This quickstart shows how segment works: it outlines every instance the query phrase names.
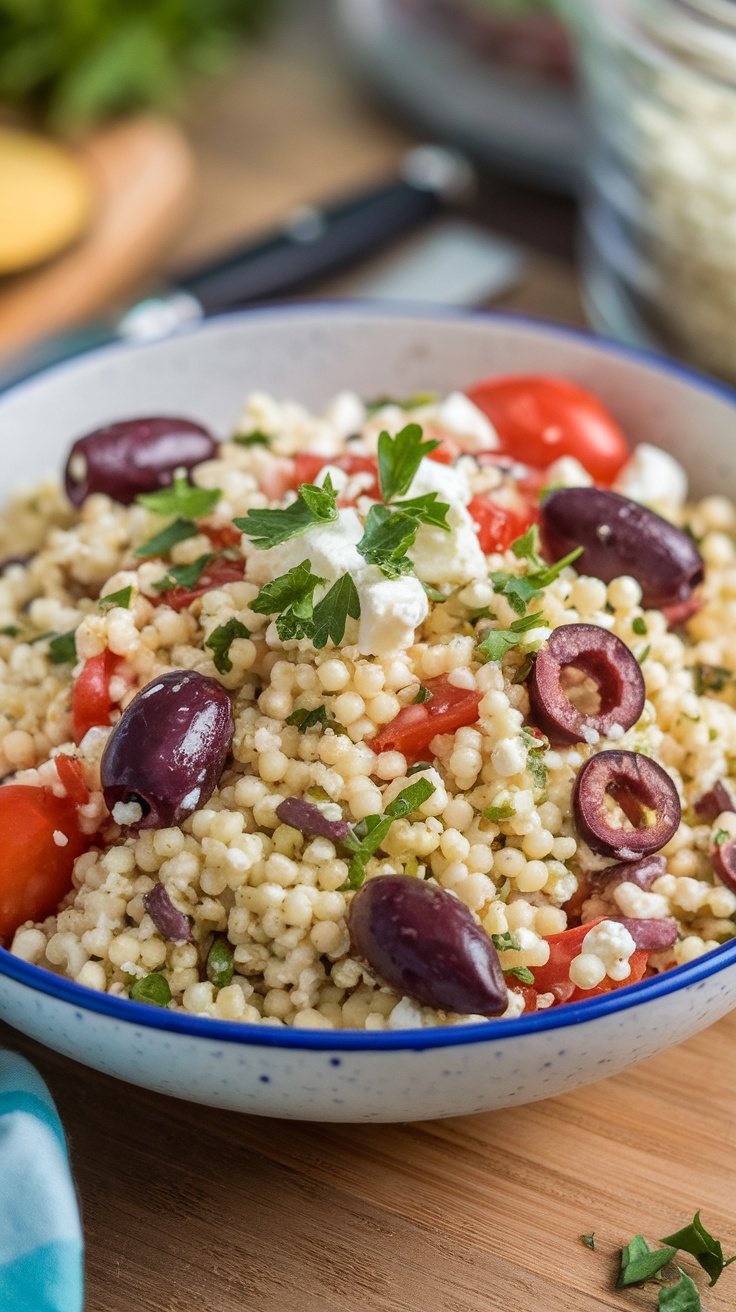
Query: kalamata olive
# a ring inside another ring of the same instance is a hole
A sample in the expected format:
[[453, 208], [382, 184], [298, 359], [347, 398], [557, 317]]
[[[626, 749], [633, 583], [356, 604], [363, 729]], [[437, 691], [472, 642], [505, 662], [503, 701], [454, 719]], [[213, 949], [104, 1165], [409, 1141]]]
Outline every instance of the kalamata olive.
[[[579, 834], [593, 851], [625, 861], [635, 861], [644, 855], [658, 851], [670, 840], [680, 823], [681, 808], [678, 794], [673, 781], [661, 766], [643, 754], [613, 749], [595, 754], [579, 770], [573, 790], [573, 809]], [[613, 823], [613, 817], [606, 804], [607, 797], [616, 803], [634, 828], [629, 830]]]
[[458, 1014], [500, 1015], [507, 1007], [507, 989], [498, 955], [488, 935], [477, 925], [469, 909], [454, 895], [411, 876], [387, 875], [368, 880], [354, 897], [348, 912], [348, 923], [353, 953], [364, 962], [382, 983], [424, 1005]]
[[65, 472], [66, 493], [73, 505], [80, 506], [92, 493], [103, 493], [123, 504], [131, 504], [139, 494], [153, 491], [171, 484], [175, 470], [182, 467], [188, 470], [214, 456], [218, 442], [209, 431], [196, 422], [177, 417], [142, 417], [115, 422], [76, 440], [70, 451]]
[[714, 845], [711, 851], [712, 866], [715, 873], [724, 885], [736, 893], [736, 837], [730, 836], [723, 843]]
[[674, 919], [641, 919], [622, 917], [611, 917], [615, 922], [624, 925], [634, 940], [637, 949], [641, 949], [651, 952], [659, 952], [673, 947], [679, 938], [679, 929], [678, 922]]
[[710, 823], [714, 822], [722, 812], [736, 812], [736, 804], [731, 792], [724, 782], [720, 780], [694, 803], [694, 810], [697, 816], [704, 821]]
[[[558, 746], [605, 737], [616, 724], [626, 731], [638, 721], [645, 703], [645, 684], [638, 662], [624, 642], [600, 626], [589, 624], [569, 624], [555, 629], [536, 655], [528, 686], [533, 715], [537, 725], [549, 738], [553, 745]], [[579, 710], [563, 687], [563, 676], [567, 670], [578, 670], [597, 685], [599, 707], [590, 713]]]
[[166, 889], [163, 884], [158, 883], [148, 892], [143, 894], [143, 902], [146, 910], [164, 940], [180, 943], [191, 942], [193, 937], [189, 919], [174, 906]]
[[232, 708], [226, 690], [215, 680], [193, 671], [174, 671], [157, 677], [137, 694], [111, 732], [101, 760], [101, 777], [104, 799], [114, 819], [136, 832], [141, 829], [174, 826], [209, 799], [223, 771], [233, 732]]
[[580, 545], [584, 550], [574, 564], [578, 572], [596, 577], [607, 583], [622, 575], [630, 575], [640, 583], [645, 607], [670, 607], [687, 602], [704, 575], [704, 562], [691, 538], [650, 509], [616, 493], [600, 489], [579, 487], [558, 489], [545, 498], [539, 511], [544, 550], [550, 560], [556, 561]]
[[634, 861], [618, 863], [596, 872], [589, 872], [588, 877], [590, 890], [609, 889], [623, 882], [633, 883], [643, 890], [649, 891], [656, 880], [666, 873], [666, 859], [659, 854], [652, 853]]

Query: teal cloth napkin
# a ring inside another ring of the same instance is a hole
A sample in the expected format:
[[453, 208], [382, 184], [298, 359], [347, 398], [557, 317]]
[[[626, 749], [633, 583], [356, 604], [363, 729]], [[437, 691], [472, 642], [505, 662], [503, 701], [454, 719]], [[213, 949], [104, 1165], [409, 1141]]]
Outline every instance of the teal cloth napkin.
[[19, 1055], [0, 1049], [0, 1309], [4, 1312], [83, 1312], [83, 1243], [79, 1213], [62, 1127], [50, 1093], [36, 1070]]

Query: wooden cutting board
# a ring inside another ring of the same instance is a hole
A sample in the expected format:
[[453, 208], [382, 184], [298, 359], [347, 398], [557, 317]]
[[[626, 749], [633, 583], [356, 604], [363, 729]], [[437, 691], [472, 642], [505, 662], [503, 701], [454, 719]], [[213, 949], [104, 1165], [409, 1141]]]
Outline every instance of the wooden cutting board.
[[152, 268], [182, 222], [188, 206], [194, 178], [193, 155], [184, 135], [171, 119], [148, 115], [118, 123], [94, 133], [80, 146], [80, 154], [88, 166], [97, 192], [96, 213], [89, 229], [77, 244], [39, 269], [0, 281], [0, 355], [11, 353], [41, 337], [79, 323], [105, 309], [125, 295]]

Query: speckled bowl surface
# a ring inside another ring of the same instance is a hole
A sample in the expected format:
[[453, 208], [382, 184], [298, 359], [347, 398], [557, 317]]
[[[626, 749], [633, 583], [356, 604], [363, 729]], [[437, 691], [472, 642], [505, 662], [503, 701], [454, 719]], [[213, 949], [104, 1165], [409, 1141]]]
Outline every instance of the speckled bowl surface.
[[[310, 1031], [209, 1020], [138, 1004], [94, 992], [0, 951], [0, 1016], [14, 1027], [81, 1062], [142, 1086], [202, 1103], [278, 1117], [352, 1121], [398, 1121], [456, 1115], [534, 1101], [603, 1078], [693, 1035], [736, 1006], [736, 939], [715, 952], [663, 975], [585, 1002], [508, 1021], [386, 1033]], [[736, 496], [736, 405], [730, 393], [678, 367], [556, 327], [497, 315], [420, 315], [367, 307], [301, 306], [252, 311], [215, 320], [173, 339], [145, 347], [110, 347], [54, 369], [0, 397], [1, 494], [60, 466], [71, 439], [104, 423], [138, 413], [180, 413], [202, 420], [225, 436], [251, 388], [319, 407], [338, 390], [351, 387], [367, 397], [459, 388], [494, 372], [554, 372], [573, 378], [597, 393], [633, 441], [646, 440], [669, 449], [689, 470], [695, 495], [715, 490]]]

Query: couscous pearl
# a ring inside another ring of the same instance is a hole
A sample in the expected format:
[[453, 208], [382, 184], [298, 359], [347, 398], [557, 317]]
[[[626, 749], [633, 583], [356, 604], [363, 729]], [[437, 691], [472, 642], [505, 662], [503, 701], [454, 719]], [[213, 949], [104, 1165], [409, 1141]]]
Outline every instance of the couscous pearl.
[[508, 846], [494, 853], [494, 869], [501, 878], [516, 879], [526, 864], [526, 859], [522, 852], [516, 848]]
[[607, 594], [607, 601], [616, 609], [628, 609], [638, 606], [642, 597], [642, 591], [638, 582], [632, 577], [623, 575], [615, 579], [608, 585]]
[[356, 693], [350, 692], [344, 692], [335, 698], [333, 709], [335, 716], [341, 724], [348, 726], [363, 716], [365, 709], [364, 699]]
[[341, 660], [331, 659], [322, 663], [317, 669], [317, 674], [320, 685], [327, 692], [333, 693], [342, 691], [350, 681], [350, 674], [345, 664]]
[[589, 990], [594, 988], [602, 982], [606, 975], [606, 969], [599, 957], [591, 953], [581, 953], [571, 961], [569, 969], [569, 977], [572, 983], [582, 990]]
[[529, 860], [515, 878], [517, 887], [521, 892], [536, 892], [543, 889], [549, 877], [548, 867], [540, 860]]
[[442, 818], [447, 826], [463, 832], [469, 827], [473, 819], [473, 807], [463, 798], [457, 797], [449, 800], [442, 813]]
[[406, 759], [401, 752], [383, 752], [377, 756], [374, 772], [378, 778], [388, 781], [405, 776], [407, 765]]
[[369, 718], [377, 725], [387, 724], [395, 718], [401, 708], [397, 697], [390, 693], [379, 693], [368, 702], [366, 708]]
[[440, 848], [444, 856], [451, 861], [464, 861], [470, 851], [470, 845], [467, 839], [458, 830], [450, 828], [444, 831], [440, 839]]
[[356, 666], [353, 681], [355, 691], [364, 698], [373, 698], [383, 690], [385, 680], [384, 671], [380, 665], [366, 663]]
[[551, 854], [554, 844], [553, 836], [546, 828], [539, 828], [524, 836], [522, 842], [522, 850], [527, 857], [536, 861]]
[[2, 741], [2, 749], [10, 765], [15, 767], [26, 768], [32, 764], [36, 758], [34, 742], [30, 734], [21, 730], [15, 730], [6, 734]]
[[259, 759], [259, 771], [263, 780], [267, 782], [277, 782], [283, 778], [289, 766], [289, 759], [281, 750], [270, 750], [263, 753]]

